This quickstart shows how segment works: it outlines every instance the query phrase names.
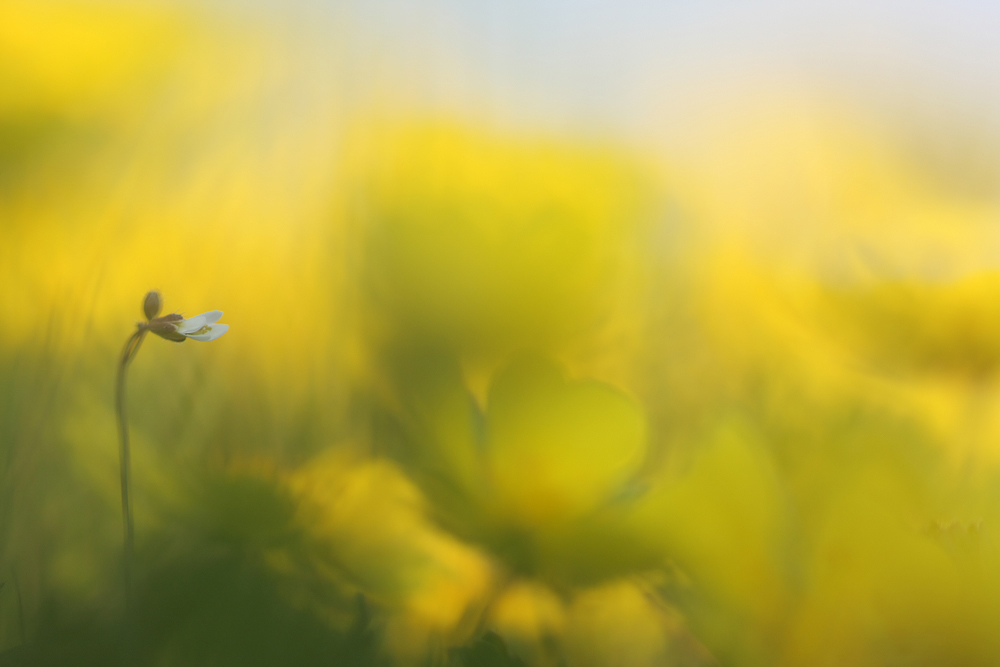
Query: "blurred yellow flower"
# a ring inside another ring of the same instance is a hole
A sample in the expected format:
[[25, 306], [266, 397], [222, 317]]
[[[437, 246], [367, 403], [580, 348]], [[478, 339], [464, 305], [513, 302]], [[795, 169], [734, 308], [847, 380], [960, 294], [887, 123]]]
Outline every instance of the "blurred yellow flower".
[[473, 629], [460, 623], [483, 603], [494, 574], [487, 558], [435, 527], [425, 516], [418, 492], [392, 463], [385, 461], [366, 461], [341, 452], [322, 457], [292, 475], [287, 482], [300, 503], [299, 521], [319, 546], [314, 556], [316, 566], [332, 580], [363, 592], [388, 611], [387, 641], [390, 649], [398, 658], [417, 662], [443, 635], [452, 643], [461, 643]]

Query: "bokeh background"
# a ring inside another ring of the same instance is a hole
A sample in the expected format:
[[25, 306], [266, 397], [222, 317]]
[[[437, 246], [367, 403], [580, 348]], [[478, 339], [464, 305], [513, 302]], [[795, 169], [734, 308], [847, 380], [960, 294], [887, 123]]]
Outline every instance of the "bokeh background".
[[[0, 4], [0, 665], [603, 667], [687, 666], [990, 665], [1000, 661], [1000, 90], [1000, 8], [987, 2], [822, 1], [384, 0], [214, 2], [6, 0]], [[117, 358], [150, 289], [163, 291], [167, 313], [223, 310], [230, 332], [213, 343], [146, 341], [129, 373], [136, 542], [134, 610], [125, 614], [114, 381]]]

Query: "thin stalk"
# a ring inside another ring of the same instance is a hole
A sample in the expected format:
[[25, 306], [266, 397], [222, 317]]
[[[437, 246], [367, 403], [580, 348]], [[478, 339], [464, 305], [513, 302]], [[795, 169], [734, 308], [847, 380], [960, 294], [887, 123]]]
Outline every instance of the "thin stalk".
[[26, 646], [26, 635], [24, 617], [24, 610], [22, 593], [16, 569], [12, 567], [12, 579], [17, 599], [19, 626], [19, 637], [21, 646]]
[[118, 420], [120, 444], [120, 473], [124, 544], [123, 567], [126, 623], [131, 618], [133, 611], [132, 586], [132, 566], [134, 547], [134, 533], [133, 516], [130, 502], [131, 468], [129, 433], [126, 404], [126, 387], [127, 369], [138, 350], [147, 332], [146, 328], [141, 325], [136, 332], [128, 339], [122, 351], [118, 366], [116, 389], [116, 412]]

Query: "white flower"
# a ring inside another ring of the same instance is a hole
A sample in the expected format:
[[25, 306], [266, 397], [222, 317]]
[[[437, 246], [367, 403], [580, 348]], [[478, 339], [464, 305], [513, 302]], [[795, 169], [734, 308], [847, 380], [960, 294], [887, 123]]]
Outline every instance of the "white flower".
[[216, 323], [222, 316], [224, 312], [215, 310], [204, 313], [191, 318], [182, 320], [176, 324], [178, 333], [195, 340], [205, 342], [217, 339], [228, 331], [229, 325]]
[[150, 320], [147, 326], [148, 330], [166, 339], [181, 343], [188, 338], [199, 341], [205, 342], [217, 339], [228, 331], [229, 325], [216, 323], [223, 315], [222, 311], [211, 311], [186, 319], [177, 314], [168, 315]]

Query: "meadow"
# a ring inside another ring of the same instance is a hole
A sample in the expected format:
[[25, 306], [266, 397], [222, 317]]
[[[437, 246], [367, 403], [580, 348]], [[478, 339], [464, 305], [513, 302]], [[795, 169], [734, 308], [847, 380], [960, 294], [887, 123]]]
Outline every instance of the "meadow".
[[[372, 64], [351, 74], [344, 52], [257, 21], [171, 3], [12, 2], [0, 11], [0, 666], [539, 666], [543, 667], [987, 665], [1000, 661], [1000, 446], [1000, 234], [1000, 157], [958, 117], [901, 129], [830, 98], [776, 93], [709, 120], [693, 151], [671, 157], [601, 133], [555, 131], [417, 103]], [[230, 331], [216, 341], [175, 343], [149, 335], [128, 371], [135, 540], [131, 608], [125, 606], [115, 367], [150, 289], [162, 293], [165, 314], [222, 310]]]

